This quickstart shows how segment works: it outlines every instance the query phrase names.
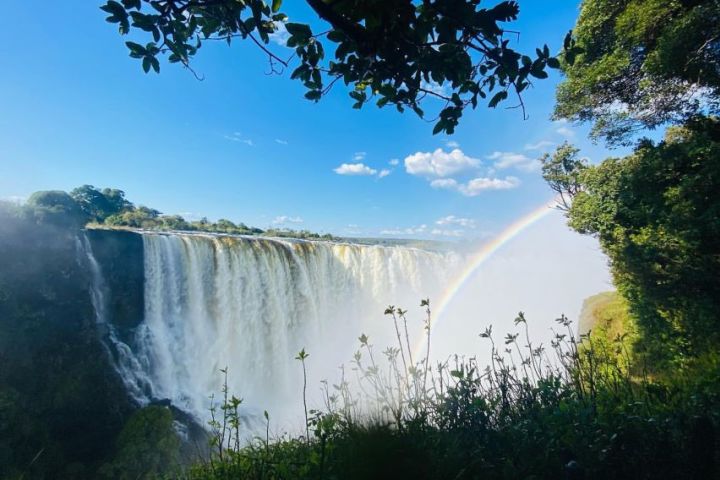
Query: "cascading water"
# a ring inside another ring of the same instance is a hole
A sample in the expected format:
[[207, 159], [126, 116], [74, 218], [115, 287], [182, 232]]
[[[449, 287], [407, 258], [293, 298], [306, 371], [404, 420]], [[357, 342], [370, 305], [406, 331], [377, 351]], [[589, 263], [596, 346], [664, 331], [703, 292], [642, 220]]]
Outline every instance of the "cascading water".
[[83, 235], [76, 238], [76, 246], [78, 254], [78, 262], [87, 267], [91, 277], [90, 299], [95, 311], [96, 323], [111, 363], [122, 379], [130, 395], [141, 404], [147, 404], [150, 400], [148, 393], [151, 389], [150, 380], [138, 362], [134, 353], [128, 345], [120, 340], [114, 325], [108, 321], [107, 305], [108, 287], [103, 276], [101, 267], [94, 255], [91, 244], [87, 236]]
[[[382, 347], [389, 344], [392, 328], [382, 313], [387, 304], [416, 306], [422, 297], [438, 295], [457, 260], [456, 255], [396, 246], [391, 247], [201, 234], [172, 234], [143, 232], [145, 287], [145, 316], [128, 347], [111, 335], [118, 351], [131, 354], [118, 357], [118, 370], [132, 390], [145, 390], [143, 395], [134, 393], [141, 402], [147, 398], [166, 399], [204, 421], [209, 415], [209, 395], [220, 393], [223, 379], [220, 369], [229, 367], [228, 384], [230, 392], [245, 399], [245, 412], [251, 415], [266, 409], [272, 413], [291, 416], [299, 404], [302, 380], [300, 365], [294, 358], [302, 347], [309, 351], [310, 397], [322, 378], [334, 379], [338, 376], [338, 366], [350, 359], [361, 333], [369, 334]], [[418, 319], [415, 331], [420, 336], [422, 322]]]

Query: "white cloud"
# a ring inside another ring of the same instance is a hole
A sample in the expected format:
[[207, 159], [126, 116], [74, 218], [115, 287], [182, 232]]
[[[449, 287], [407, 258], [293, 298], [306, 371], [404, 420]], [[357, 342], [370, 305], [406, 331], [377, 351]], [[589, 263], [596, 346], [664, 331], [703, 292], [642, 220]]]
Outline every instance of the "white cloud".
[[452, 140], [448, 140], [445, 145], [449, 148], [459, 148], [460, 146], [460, 144], [456, 141]]
[[360, 176], [375, 175], [378, 173], [376, 169], [371, 168], [366, 165], [362, 163], [344, 163], [332, 171], [340, 175], [353, 175]]
[[570, 128], [566, 126], [562, 126], [557, 129], [556, 130], [557, 133], [565, 137], [570, 138], [575, 136], [575, 131]]
[[288, 141], [283, 139], [276, 138], [275, 141], [277, 143], [281, 145], [288, 145]]
[[459, 149], [455, 149], [449, 152], [446, 152], [439, 148], [433, 152], [418, 152], [405, 158], [404, 162], [407, 173], [414, 175], [437, 177], [446, 177], [463, 171], [477, 168], [480, 164], [480, 160], [467, 156]]
[[404, 228], [400, 228], [390, 229], [380, 231], [380, 235], [413, 235], [425, 233], [427, 230], [427, 224], [422, 224], [422, 225]]
[[490, 190], [503, 190], [517, 188], [520, 184], [520, 180], [515, 177], [509, 176], [504, 179], [494, 178], [476, 178], [471, 180], [465, 185], [460, 185], [460, 190], [463, 195], [470, 196], [475, 196], [483, 191]]
[[276, 225], [287, 224], [298, 224], [303, 223], [303, 219], [299, 217], [294, 217], [283, 215], [273, 218], [272, 224]]
[[367, 154], [365, 153], [367, 152], [355, 152], [353, 156], [353, 160], [357, 162], [360, 161], [364, 160]]
[[504, 152], [496, 151], [486, 157], [491, 160], [495, 160], [494, 167], [498, 169], [504, 169], [512, 167], [527, 172], [533, 171], [539, 169], [541, 165], [537, 159], [533, 159], [523, 154], [512, 152]]
[[453, 179], [435, 179], [430, 184], [432, 188], [441, 189], [456, 189], [458, 186], [458, 182]]
[[442, 84], [432, 81], [426, 82], [422, 79], [420, 86], [423, 89], [444, 97], [449, 97], [452, 93], [450, 88], [450, 84], [446, 82]]
[[244, 137], [241, 132], [234, 132], [231, 134], [224, 135], [224, 139], [235, 142], [243, 143], [249, 146], [254, 146], [254, 142], [250, 139]]
[[504, 190], [516, 188], [520, 185], [520, 181], [517, 177], [508, 176], [503, 179], [497, 178], [491, 178], [481, 177], [473, 179], [465, 184], [460, 183], [453, 179], [439, 179], [431, 182], [431, 187], [436, 188], [456, 190], [466, 196], [474, 197], [480, 194], [481, 192], [489, 190]]
[[454, 215], [448, 215], [448, 216], [438, 219], [435, 223], [442, 226], [445, 225], [456, 225], [461, 226], [467, 228], [475, 228], [476, 224], [475, 220], [467, 218], [458, 217]]
[[387, 169], [382, 169], [377, 173], [378, 178], [383, 178], [391, 174], [391, 170]]
[[348, 224], [344, 229], [344, 233], [351, 235], [358, 235], [362, 233], [362, 231], [359, 226], [360, 225], [354, 224]]
[[399, 165], [400, 161], [399, 159], [395, 158], [388, 161], [389, 165], [394, 166], [395, 166]]
[[431, 234], [435, 236], [458, 237], [463, 236], [465, 230], [459, 229], [436, 229], [431, 230]]
[[526, 144], [524, 148], [527, 151], [545, 150], [546, 149], [555, 145], [557, 143], [547, 140], [542, 140], [538, 142], [533, 144]]
[[380, 231], [380, 235], [406, 236], [419, 235], [427, 235], [449, 237], [462, 237], [465, 232], [463, 229], [454, 229], [434, 228], [430, 229], [425, 223], [421, 225], [402, 228], [399, 227], [391, 229], [387, 229]]
[[276, 21], [274, 24], [276, 28], [275, 32], [274, 32], [269, 35], [271, 41], [281, 46], [286, 46], [288, 40], [290, 35], [285, 26], [283, 22]]

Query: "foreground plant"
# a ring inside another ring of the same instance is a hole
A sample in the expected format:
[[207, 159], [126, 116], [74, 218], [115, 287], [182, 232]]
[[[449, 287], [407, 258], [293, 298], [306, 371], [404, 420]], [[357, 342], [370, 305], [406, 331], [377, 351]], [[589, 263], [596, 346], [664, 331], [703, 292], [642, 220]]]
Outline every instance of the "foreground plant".
[[[410, 359], [408, 334], [398, 336], [398, 345], [385, 350], [385, 362], [378, 362], [368, 337], [363, 334], [353, 364], [354, 380], [347, 380], [343, 368], [340, 382], [330, 386], [324, 381], [325, 407], [306, 412], [306, 437], [260, 438], [249, 444], [214, 454], [215, 461], [196, 466], [186, 474], [191, 479], [245, 478], [268, 479], [293, 478], [490, 478], [713, 478], [718, 473], [716, 462], [719, 451], [715, 438], [720, 415], [720, 361], [714, 356], [692, 373], [680, 372], [673, 382], [656, 383], [646, 375], [639, 375], [622, 337], [610, 339], [601, 331], [576, 339], [571, 321], [564, 315], [557, 319], [558, 329], [548, 349], [530, 342], [526, 316], [521, 311], [514, 323], [524, 332], [508, 334], [501, 343], [496, 341], [489, 326], [479, 337], [491, 343], [490, 361], [485, 366], [475, 358], [456, 357], [430, 366], [429, 355], [406, 368], [402, 358]], [[405, 326], [405, 310], [389, 307], [386, 313]], [[430, 324], [429, 301], [422, 301], [427, 315], [426, 326]], [[234, 413], [232, 406], [222, 412]]]

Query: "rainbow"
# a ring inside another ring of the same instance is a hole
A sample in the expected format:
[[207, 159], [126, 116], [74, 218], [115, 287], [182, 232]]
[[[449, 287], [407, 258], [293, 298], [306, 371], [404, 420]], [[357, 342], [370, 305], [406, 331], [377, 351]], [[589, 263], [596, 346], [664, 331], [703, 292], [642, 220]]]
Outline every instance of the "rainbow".
[[[482, 246], [478, 251], [471, 255], [465, 267], [460, 273], [450, 284], [437, 304], [431, 303], [434, 320], [431, 325], [431, 333], [442, 320], [444, 312], [453, 299], [481, 266], [495, 253], [529, 227], [556, 210], [552, 208], [558, 204], [554, 198], [512, 223], [493, 239]], [[426, 337], [424, 334], [414, 351], [415, 358], [422, 358], [423, 351], [426, 345]]]

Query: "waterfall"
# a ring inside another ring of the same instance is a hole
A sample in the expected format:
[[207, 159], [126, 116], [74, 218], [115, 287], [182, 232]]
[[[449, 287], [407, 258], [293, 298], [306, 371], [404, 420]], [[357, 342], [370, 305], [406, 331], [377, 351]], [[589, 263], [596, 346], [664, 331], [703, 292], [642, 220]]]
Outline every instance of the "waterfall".
[[100, 266], [93, 252], [92, 247], [87, 235], [83, 234], [75, 238], [79, 264], [86, 267], [90, 274], [90, 297], [95, 313], [95, 319], [102, 342], [112, 366], [120, 376], [131, 397], [141, 405], [149, 403], [152, 387], [150, 379], [142, 368], [130, 346], [120, 340], [115, 327], [108, 319], [107, 305], [108, 289]]
[[[245, 413], [252, 414], [266, 409], [272, 413], [293, 411], [299, 404], [302, 378], [301, 367], [294, 358], [302, 347], [309, 351], [310, 395], [314, 395], [321, 379], [337, 379], [339, 365], [351, 359], [360, 334], [367, 333], [381, 349], [391, 342], [392, 325], [382, 312], [389, 303], [407, 308], [418, 305], [421, 298], [439, 295], [453, 265], [458, 263], [455, 255], [398, 246], [373, 246], [342, 243], [203, 234], [143, 232], [145, 291], [145, 313], [143, 321], [135, 330], [131, 348], [119, 342], [115, 348], [124, 354], [118, 360], [118, 370], [139, 397], [139, 391], [154, 399], [166, 399], [201, 420], [207, 420], [210, 406], [209, 394], [220, 394], [223, 378], [220, 370], [227, 367], [229, 392], [244, 398]], [[411, 326], [417, 336], [423, 333], [419, 314]]]

